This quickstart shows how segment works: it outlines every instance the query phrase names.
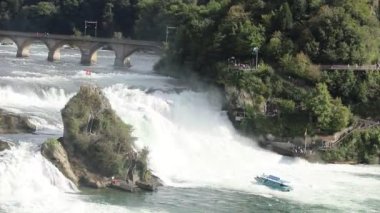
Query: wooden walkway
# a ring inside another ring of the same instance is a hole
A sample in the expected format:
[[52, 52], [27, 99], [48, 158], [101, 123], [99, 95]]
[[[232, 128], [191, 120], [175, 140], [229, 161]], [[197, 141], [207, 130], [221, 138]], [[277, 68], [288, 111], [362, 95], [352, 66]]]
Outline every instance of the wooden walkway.
[[380, 122], [373, 121], [364, 119], [358, 119], [354, 125], [345, 132], [340, 135], [335, 141], [332, 141], [330, 142], [328, 147], [324, 147], [319, 149], [321, 150], [325, 150], [337, 147], [339, 147], [344, 140], [345, 139], [349, 136], [352, 135], [355, 131], [369, 129], [374, 128], [380, 126]]
[[360, 65], [362, 66], [356, 65], [316, 65], [322, 70], [332, 70], [330, 71], [337, 70], [345, 70], [362, 71], [380, 71], [380, 66], [374, 65]]
[[[375, 65], [360, 65], [362, 66], [356, 65], [318, 65], [316, 64], [315, 66], [319, 67], [320, 70], [331, 71], [339, 70], [344, 71], [350, 70], [355, 71], [380, 71], [380, 64], [379, 66]], [[229, 65], [229, 69], [234, 70], [242, 71], [245, 72], [249, 72], [254, 71], [257, 69], [247, 64], [240, 64], [238, 65]]]

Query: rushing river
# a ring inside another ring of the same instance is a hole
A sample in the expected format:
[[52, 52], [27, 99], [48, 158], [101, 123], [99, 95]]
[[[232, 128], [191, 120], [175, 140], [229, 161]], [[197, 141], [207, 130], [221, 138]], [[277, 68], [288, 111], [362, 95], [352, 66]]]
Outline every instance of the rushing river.
[[[260, 149], [255, 142], [238, 134], [221, 108], [221, 94], [215, 89], [202, 86], [195, 89], [187, 83], [156, 74], [152, 71], [152, 67], [159, 57], [148, 53], [136, 53], [130, 58], [133, 66], [129, 71], [113, 69], [114, 54], [109, 51], [99, 51], [97, 64], [90, 67], [79, 66], [80, 57], [79, 50], [71, 49], [62, 49], [60, 62], [47, 62], [47, 49], [41, 45], [33, 45], [28, 59], [15, 59], [16, 46], [0, 46], [0, 108], [30, 116], [32, 122], [38, 126], [38, 134], [0, 135], [1, 139], [14, 142], [18, 145], [12, 149], [0, 153], [0, 212], [132, 212], [377, 212], [380, 208], [380, 167], [360, 165], [334, 165], [312, 164], [300, 159], [291, 159]], [[62, 136], [63, 127], [60, 115], [60, 111], [71, 97], [77, 92], [81, 84], [95, 84], [101, 87], [118, 115], [126, 122], [134, 126], [134, 135], [138, 138], [137, 146], [141, 148], [147, 146], [150, 151], [149, 166], [166, 184], [158, 192], [132, 194], [111, 190], [77, 189], [51, 164], [43, 158], [39, 152], [39, 145], [47, 138]], [[263, 173], [278, 175], [291, 182], [294, 190], [290, 192], [275, 191], [254, 182], [254, 177]], [[85, 69], [92, 70], [91, 75], [86, 75]]]

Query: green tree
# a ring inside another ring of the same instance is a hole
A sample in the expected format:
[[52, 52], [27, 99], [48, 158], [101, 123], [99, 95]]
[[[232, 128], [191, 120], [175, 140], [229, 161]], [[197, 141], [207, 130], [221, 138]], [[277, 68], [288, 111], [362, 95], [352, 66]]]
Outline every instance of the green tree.
[[163, 0], [151, 1], [143, 0], [145, 1], [140, 1], [137, 5], [139, 12], [135, 27], [135, 34], [138, 39], [157, 40], [165, 40], [165, 31], [167, 25], [171, 25], [167, 18], [167, 12], [166, 8], [167, 3]]
[[102, 23], [104, 32], [105, 30], [105, 35], [108, 37], [112, 37], [113, 35], [113, 22], [114, 16], [113, 9], [114, 5], [110, 2], [107, 2], [105, 5], [102, 18], [103, 22]]
[[52, 16], [56, 14], [57, 13], [57, 9], [54, 4], [50, 2], [46, 2], [42, 1], [43, 2], [39, 2], [37, 5], [33, 5], [28, 8], [29, 12], [29, 17], [34, 18], [39, 18]]
[[371, 44], [377, 40], [379, 32], [376, 27], [365, 26], [361, 25], [360, 20], [354, 16], [353, 16], [343, 7], [335, 7], [323, 6], [316, 15], [316, 16], [309, 20], [309, 29], [311, 34], [302, 34], [308, 37], [303, 39], [305, 45], [302, 45], [306, 53], [312, 56], [314, 61], [327, 64], [336, 63], [352, 64], [357, 63], [365, 63], [375, 59], [375, 57], [379, 55], [379, 50], [376, 44]]
[[304, 17], [307, 9], [307, 1], [305, 0], [293, 0], [292, 9], [292, 14], [294, 14], [294, 18], [295, 20], [299, 20]]
[[309, 102], [309, 107], [317, 120], [317, 125], [323, 130], [329, 133], [335, 132], [340, 130], [348, 125], [351, 119], [351, 114], [350, 110], [346, 107], [342, 105], [340, 99], [333, 100], [327, 88], [326, 84], [320, 83], [316, 86], [316, 90]]
[[316, 91], [313, 98], [310, 101], [310, 108], [314, 115], [316, 116], [317, 120], [317, 125], [321, 128], [325, 130], [329, 129], [331, 120], [332, 119], [331, 114], [332, 116], [332, 108], [333, 106], [331, 102], [331, 97], [328, 90], [326, 85], [324, 84], [317, 84]]
[[355, 92], [357, 85], [358, 76], [355, 76], [354, 72], [351, 70], [347, 71], [333, 71], [325, 72], [324, 75], [323, 80], [328, 86], [330, 91], [333, 96], [341, 96], [344, 101], [348, 102], [350, 99], [352, 102], [355, 97], [357, 100], [357, 94], [356, 96]]
[[296, 105], [294, 101], [293, 100], [281, 99], [275, 99], [274, 101], [274, 105], [275, 104], [278, 106], [281, 113], [287, 113], [287, 114], [291, 113], [295, 111]]
[[82, 0], [62, 0], [64, 1], [60, 1], [60, 10], [62, 14], [66, 16], [77, 15], [79, 11], [79, 8], [82, 2]]
[[294, 76], [302, 78], [309, 81], [315, 82], [319, 81], [321, 75], [320, 71], [317, 66], [313, 65], [308, 56], [302, 52], [300, 53], [299, 53], [294, 57], [289, 54], [284, 55], [281, 59], [280, 62], [281, 66], [282, 66], [284, 71]]
[[264, 40], [264, 32], [261, 26], [255, 26], [249, 19], [249, 15], [244, 9], [241, 5], [233, 5], [230, 9], [225, 19], [219, 27], [220, 32], [225, 35], [222, 41], [223, 52], [236, 56], [240, 58], [246, 58], [251, 56], [253, 47], [260, 47]]
[[275, 31], [269, 41], [264, 48], [264, 52], [268, 59], [270, 59], [274, 61], [277, 61], [281, 59], [284, 55], [289, 54], [289, 55], [293, 54], [294, 48], [295, 50], [294, 43], [288, 37], [284, 36], [282, 32], [280, 31]]
[[319, 9], [325, 1], [326, 0], [307, 0], [308, 8], [308, 12], [311, 12]]
[[288, 3], [286, 1], [280, 8], [279, 12], [278, 13], [277, 19], [280, 29], [284, 31], [292, 29], [293, 25], [293, 15], [291, 11]]
[[331, 131], [334, 132], [339, 131], [344, 128], [348, 126], [351, 120], [352, 116], [351, 112], [350, 111], [347, 107], [343, 106], [341, 101], [340, 99], [336, 99], [332, 101], [332, 103], [334, 107], [332, 112], [332, 116], [330, 126]]

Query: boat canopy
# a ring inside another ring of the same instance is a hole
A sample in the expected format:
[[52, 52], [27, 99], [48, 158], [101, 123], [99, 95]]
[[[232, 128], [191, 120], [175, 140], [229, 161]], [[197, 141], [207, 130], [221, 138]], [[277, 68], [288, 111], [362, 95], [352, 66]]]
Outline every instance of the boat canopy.
[[280, 181], [280, 178], [272, 175], [268, 175], [270, 176], [267, 176], [267, 178], [278, 181]]

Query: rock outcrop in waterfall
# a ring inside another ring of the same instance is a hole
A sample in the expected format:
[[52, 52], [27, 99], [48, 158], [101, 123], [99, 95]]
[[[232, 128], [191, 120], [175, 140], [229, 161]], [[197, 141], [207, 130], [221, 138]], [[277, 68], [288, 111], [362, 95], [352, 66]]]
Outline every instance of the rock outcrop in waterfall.
[[42, 145], [41, 150], [41, 154], [51, 162], [68, 178], [75, 184], [78, 185], [79, 181], [77, 176], [74, 173], [70, 163], [68, 159], [67, 153], [66, 151], [61, 144], [62, 138], [59, 140], [53, 139], [49, 139], [44, 143]]
[[5, 134], [26, 133], [32, 133], [36, 131], [36, 126], [31, 123], [28, 119], [27, 117], [20, 115], [15, 114], [4, 110], [0, 109], [0, 134]]
[[8, 142], [0, 140], [0, 152], [4, 150], [10, 149], [11, 146], [10, 145]]
[[[155, 179], [150, 172], [147, 166], [147, 150], [136, 151], [134, 143], [135, 138], [131, 136], [132, 130], [132, 126], [126, 124], [116, 115], [109, 102], [102, 92], [100, 88], [91, 85], [81, 86], [79, 93], [72, 97], [61, 112], [64, 128], [64, 136], [57, 143], [49, 141], [42, 146], [42, 153], [60, 169], [64, 175], [78, 185], [100, 188], [107, 186], [111, 183], [111, 177], [115, 176], [124, 179], [128, 176], [132, 177], [128, 179], [137, 187], [141, 182], [149, 184], [155, 184]], [[66, 158], [70, 166], [66, 165]]]

